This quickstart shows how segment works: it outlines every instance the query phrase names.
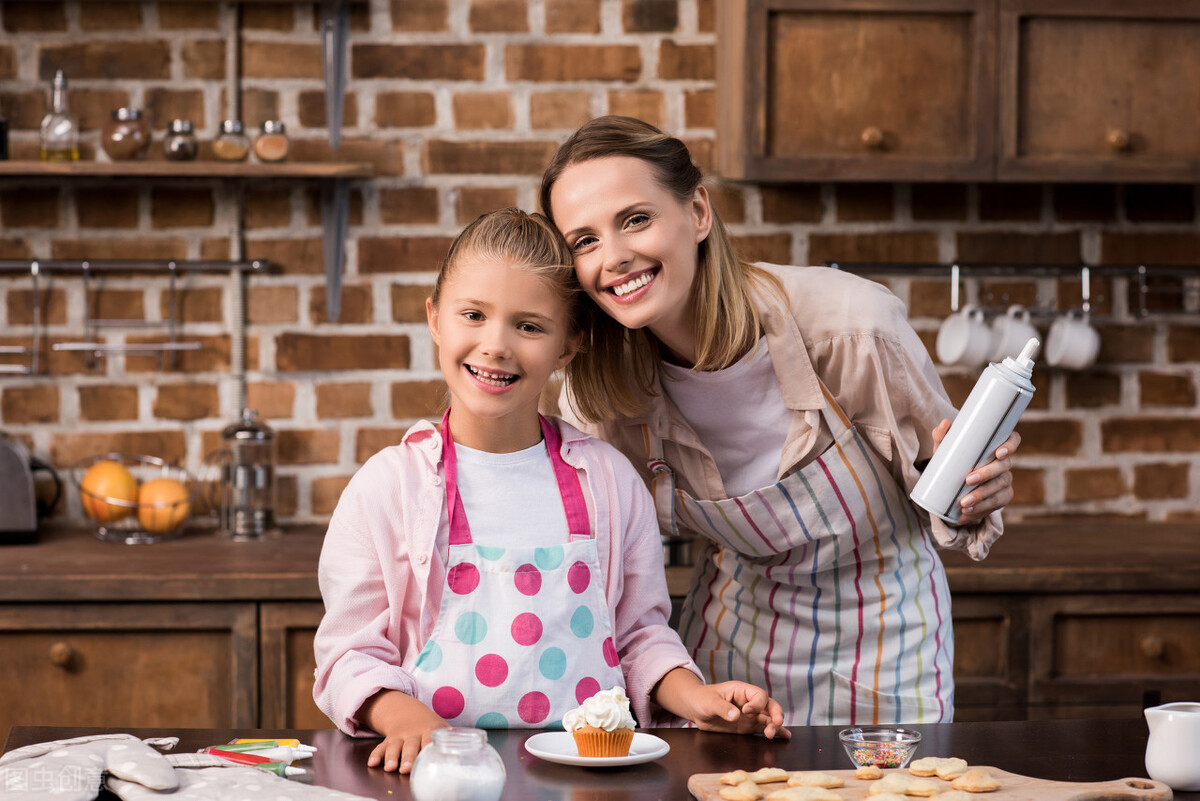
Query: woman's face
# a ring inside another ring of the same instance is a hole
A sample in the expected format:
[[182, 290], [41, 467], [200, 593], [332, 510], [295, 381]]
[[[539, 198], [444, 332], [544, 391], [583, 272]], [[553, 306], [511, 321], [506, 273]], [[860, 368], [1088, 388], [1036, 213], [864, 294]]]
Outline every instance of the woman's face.
[[574, 163], [563, 170], [550, 193], [552, 217], [572, 249], [576, 272], [585, 291], [605, 312], [629, 329], [647, 327], [671, 349], [681, 353], [680, 339], [692, 342], [693, 288], [698, 264], [698, 244], [706, 237], [711, 226], [711, 211], [706, 190], [700, 186], [689, 201], [682, 203], [658, 183], [650, 166], [640, 158], [612, 156]]

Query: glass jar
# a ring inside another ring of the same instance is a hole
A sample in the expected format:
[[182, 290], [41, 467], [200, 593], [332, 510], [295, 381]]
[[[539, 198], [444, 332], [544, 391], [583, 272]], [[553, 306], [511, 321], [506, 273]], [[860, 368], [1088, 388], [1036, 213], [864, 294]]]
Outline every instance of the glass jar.
[[276, 445], [273, 429], [257, 419], [255, 410], [243, 409], [239, 420], [226, 427], [221, 433], [222, 447], [208, 456], [205, 463], [216, 468], [215, 498], [210, 497], [210, 502], [218, 512], [219, 534], [241, 540], [257, 540], [275, 534], [276, 481], [275, 477]]
[[170, 122], [162, 144], [165, 158], [172, 161], [191, 161], [197, 157], [198, 148], [195, 136], [193, 123], [185, 119], [175, 119]]
[[101, 134], [101, 142], [103, 150], [114, 161], [136, 160], [144, 158], [151, 144], [151, 135], [149, 127], [140, 110], [135, 108], [118, 108], [113, 111], [110, 118], [103, 127]]
[[473, 728], [441, 728], [431, 731], [432, 743], [418, 754], [413, 766], [411, 777], [411, 792], [416, 801], [498, 801], [502, 794], [506, 778], [505, 768], [497, 752], [487, 742], [486, 731]]
[[244, 131], [244, 126], [240, 120], [226, 120], [221, 123], [219, 134], [213, 143], [213, 154], [216, 159], [224, 161], [241, 161], [247, 158], [250, 147], [250, 142]]
[[254, 142], [254, 151], [259, 160], [266, 162], [278, 162], [284, 160], [288, 154], [290, 144], [283, 121], [271, 120], [263, 123], [262, 132]]

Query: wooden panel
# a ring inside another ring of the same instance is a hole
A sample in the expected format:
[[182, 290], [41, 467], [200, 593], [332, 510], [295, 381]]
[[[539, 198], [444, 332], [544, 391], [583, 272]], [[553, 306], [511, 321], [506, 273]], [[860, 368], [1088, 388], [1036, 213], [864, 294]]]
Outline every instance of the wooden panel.
[[262, 681], [261, 685], [262, 705], [261, 726], [268, 728], [300, 728], [309, 729], [332, 728], [332, 723], [317, 707], [313, 699], [315, 659], [313, 648], [313, 638], [323, 615], [323, 605], [319, 603], [266, 603], [260, 609]]
[[[981, 719], [979, 716], [964, 718], [960, 714], [964, 709], [979, 707], [994, 710], [982, 719], [1011, 719], [1022, 716], [1021, 711], [1026, 700], [1028, 673], [1027, 649], [1028, 637], [1027, 611], [1020, 598], [1000, 595], [967, 596], [954, 594], [952, 608], [955, 637], [955, 659], [954, 663], [956, 719]], [[1005, 717], [995, 717], [1002, 708]]]
[[256, 726], [256, 610], [253, 604], [64, 604], [60, 605], [0, 605], [0, 708], [0, 722], [135, 727]]

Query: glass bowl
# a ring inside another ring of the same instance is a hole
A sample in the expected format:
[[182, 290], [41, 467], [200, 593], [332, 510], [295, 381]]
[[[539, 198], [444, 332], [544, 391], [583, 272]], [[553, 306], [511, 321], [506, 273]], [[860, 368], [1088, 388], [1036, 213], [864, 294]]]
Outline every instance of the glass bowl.
[[856, 767], [875, 765], [881, 768], [901, 768], [906, 766], [915, 752], [921, 738], [920, 732], [909, 728], [871, 725], [844, 729], [839, 733], [839, 737], [848, 755]]
[[71, 480], [77, 491], [83, 511], [93, 525], [95, 535], [101, 540], [129, 544], [150, 544], [172, 538], [180, 533], [193, 507], [195, 488], [191, 476], [182, 468], [153, 456], [112, 452], [84, 458], [74, 465], [70, 472]]

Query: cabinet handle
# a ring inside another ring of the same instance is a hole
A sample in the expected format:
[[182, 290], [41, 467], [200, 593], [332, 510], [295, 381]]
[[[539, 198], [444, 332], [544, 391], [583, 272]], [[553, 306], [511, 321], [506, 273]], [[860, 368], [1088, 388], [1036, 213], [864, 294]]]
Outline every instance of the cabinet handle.
[[1155, 635], [1151, 635], [1143, 638], [1140, 642], [1140, 648], [1144, 656], [1151, 660], [1161, 660], [1165, 653], [1165, 645], [1164, 640], [1160, 637]]
[[1120, 129], [1112, 129], [1107, 133], [1106, 140], [1111, 149], [1115, 152], [1124, 152], [1130, 150], [1130, 137], [1127, 131]]
[[874, 150], [882, 150], [884, 147], [884, 132], [877, 126], [868, 126], [862, 132], [860, 136], [862, 143], [868, 148]]
[[71, 646], [64, 642], [56, 642], [49, 648], [49, 658], [52, 664], [60, 668], [68, 668], [74, 660], [74, 651]]

